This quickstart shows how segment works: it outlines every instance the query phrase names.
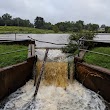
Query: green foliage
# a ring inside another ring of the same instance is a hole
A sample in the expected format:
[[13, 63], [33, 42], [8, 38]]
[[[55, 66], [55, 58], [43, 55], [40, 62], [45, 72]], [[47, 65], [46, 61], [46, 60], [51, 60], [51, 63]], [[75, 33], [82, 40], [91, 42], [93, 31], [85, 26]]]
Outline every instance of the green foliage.
[[16, 33], [27, 34], [25, 33], [29, 34], [27, 33], [40, 34], [38, 33], [42, 34], [49, 33], [54, 33], [54, 31], [50, 30], [39, 29], [27, 27], [23, 27], [9, 26], [0, 26], [0, 34], [5, 34]]
[[90, 24], [85, 25], [85, 29], [91, 31], [97, 32], [99, 28], [99, 25], [98, 24], [94, 24], [88, 23]]
[[51, 23], [49, 22], [50, 23], [45, 22], [44, 25], [44, 29], [52, 30], [52, 26], [53, 27]]
[[[72, 33], [74, 34], [70, 35], [69, 40], [69, 42], [67, 46], [63, 48], [63, 52], [68, 53], [73, 53], [78, 49], [78, 45], [79, 46], [82, 44], [79, 45], [79, 41], [81, 38], [87, 40], [92, 40], [95, 36], [95, 34], [91, 32], [79, 32], [77, 33]], [[87, 46], [91, 46], [94, 44], [90, 42], [86, 42], [85, 45]]]
[[[22, 62], [27, 59], [27, 56], [28, 50], [24, 51], [8, 54], [4, 55], [0, 55], [0, 68], [12, 65], [18, 63]], [[24, 49], [28, 49], [28, 47], [19, 45], [1, 45], [0, 43], [0, 54], [3, 53], [14, 51]]]
[[110, 28], [108, 28], [107, 32], [110, 33]]
[[60, 32], [59, 31], [59, 29], [56, 25], [54, 26], [53, 27], [53, 31], [56, 33]]
[[[90, 64], [96, 65], [99, 66], [110, 69], [110, 57], [109, 56], [105, 56], [101, 55], [88, 52], [85, 54], [84, 60], [86, 60], [84, 61]], [[110, 55], [110, 48], [108, 47], [98, 47], [93, 49], [92, 50], [92, 51], [99, 52], [103, 53], [108, 54]]]
[[34, 21], [34, 24], [35, 28], [42, 29], [43, 29], [45, 21], [44, 22], [44, 18], [40, 17], [36, 17]]
[[32, 23], [30, 23], [30, 21], [25, 19], [25, 20], [22, 19], [18, 17], [16, 18], [11, 18], [13, 17], [9, 14], [8, 13], [4, 14], [1, 18], [0, 16], [0, 26], [16, 26], [29, 27], [34, 27]]

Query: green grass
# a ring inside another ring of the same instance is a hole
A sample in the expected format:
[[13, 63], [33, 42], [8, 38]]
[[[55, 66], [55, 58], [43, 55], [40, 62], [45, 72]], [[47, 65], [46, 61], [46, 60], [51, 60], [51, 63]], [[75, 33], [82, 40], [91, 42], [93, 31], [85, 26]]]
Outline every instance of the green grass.
[[[0, 55], [0, 68], [8, 66], [22, 62], [26, 60], [27, 58], [27, 56], [28, 50], [26, 50], [24, 51], [18, 52], [4, 55]], [[0, 43], [0, 54], [3, 53], [14, 51], [24, 49], [28, 49], [28, 47], [27, 46], [15, 45], [1, 45]]]
[[[110, 69], [110, 57], [109, 56], [105, 56], [92, 53], [89, 52], [85, 54], [84, 59], [86, 63], [87, 61], [87, 63], [99, 66]], [[99, 52], [103, 53], [108, 54], [110, 55], [110, 47], [99, 47], [92, 49], [92, 51]]]
[[0, 26], [0, 34], [8, 34], [15, 33], [28, 34], [28, 33], [39, 34], [51, 33], [55, 33], [54, 32], [53, 30], [46, 30], [33, 28], [25, 27], [9, 26]]

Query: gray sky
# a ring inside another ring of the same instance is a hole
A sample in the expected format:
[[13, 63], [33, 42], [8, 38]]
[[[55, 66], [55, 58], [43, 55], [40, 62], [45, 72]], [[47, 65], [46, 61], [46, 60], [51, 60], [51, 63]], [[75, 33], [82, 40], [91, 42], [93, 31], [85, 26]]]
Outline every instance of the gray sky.
[[0, 0], [0, 16], [4, 14], [4, 13], [8, 13], [12, 15], [14, 17], [20, 17], [24, 19], [28, 19], [32, 22], [34, 22], [35, 17], [38, 16], [44, 17], [45, 21], [47, 22], [56, 23], [62, 21], [71, 21], [84, 20], [86, 24], [87, 23], [94, 23], [110, 25], [110, 0]]

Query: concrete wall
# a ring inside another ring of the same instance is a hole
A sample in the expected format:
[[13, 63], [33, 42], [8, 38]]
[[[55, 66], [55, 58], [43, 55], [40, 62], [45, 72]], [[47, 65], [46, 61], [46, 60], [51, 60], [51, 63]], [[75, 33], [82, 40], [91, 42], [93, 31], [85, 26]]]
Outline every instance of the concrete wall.
[[75, 78], [80, 82], [86, 87], [96, 92], [97, 93], [99, 93], [103, 98], [109, 102], [110, 102], [110, 70], [96, 66], [87, 64], [88, 63], [84, 63], [81, 59], [75, 58]]
[[0, 100], [4, 98], [6, 96], [13, 92], [17, 89], [25, 84], [26, 82], [27, 81], [31, 78], [32, 74], [33, 62], [34, 64], [35, 57], [30, 57], [32, 58], [28, 58], [27, 61], [26, 61], [22, 63], [17, 64], [15, 65], [0, 69]]

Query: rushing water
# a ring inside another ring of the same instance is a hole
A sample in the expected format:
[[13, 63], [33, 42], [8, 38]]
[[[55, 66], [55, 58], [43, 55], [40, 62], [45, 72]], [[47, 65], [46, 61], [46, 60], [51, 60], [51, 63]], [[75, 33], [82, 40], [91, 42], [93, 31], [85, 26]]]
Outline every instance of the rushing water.
[[[86, 88], [81, 84], [75, 80], [74, 79], [73, 84], [67, 83], [69, 84], [65, 87], [67, 88], [60, 87], [53, 85], [45, 85], [42, 81], [37, 95], [35, 99], [33, 99], [34, 91], [35, 91], [35, 87], [33, 86], [34, 82], [35, 81], [31, 80], [30, 81], [25, 84], [27, 85], [25, 85], [17, 90], [17, 91], [13, 93], [3, 101], [0, 105], [1, 110], [106, 110], [106, 106], [104, 100], [99, 95], [92, 91]], [[59, 50], [50, 50], [49, 53], [48, 59], [54, 60], [54, 58], [60, 58], [56, 60], [59, 62], [66, 61], [68, 60], [66, 58], [65, 60], [65, 55]], [[40, 56], [43, 55], [44, 55], [45, 50], [37, 50], [37, 53], [40, 60], [41, 60], [44, 58]], [[53, 72], [50, 74], [54, 74], [54, 70]], [[55, 54], [56, 53], [58, 54]]]
[[106, 107], [104, 103], [102, 98], [95, 93], [89, 90], [84, 87], [79, 83], [76, 80], [72, 83], [74, 84], [69, 84], [66, 89], [66, 90], [60, 87], [50, 86], [45, 86], [41, 84], [38, 94], [34, 100], [32, 99], [34, 92], [35, 88], [33, 86], [33, 82], [31, 79], [26, 85], [19, 89], [14, 93], [12, 94], [8, 97], [7, 102], [5, 99], [5, 106], [2, 106], [1, 110], [105, 110]]
[[[25, 85], [17, 90], [17, 91], [13, 93], [3, 101], [0, 105], [0, 110], [107, 110], [104, 100], [99, 95], [92, 91], [86, 88], [81, 84], [75, 80], [74, 79], [73, 84], [68, 83], [67, 87], [66, 88], [60, 87], [58, 87], [54, 85], [49, 85], [47, 86], [42, 83], [44, 82], [41, 82], [38, 94], [35, 99], [33, 99], [33, 95], [35, 90], [35, 88], [33, 85], [33, 80], [30, 80], [30, 81], [25, 84], [27, 85]], [[27, 39], [27, 36], [29, 36], [36, 39], [46, 41], [58, 43], [67, 43], [69, 35], [67, 34], [20, 34], [18, 35], [17, 36], [17, 40], [23, 39]], [[48, 60], [51, 61], [63, 62], [67, 62], [69, 59], [59, 50], [51, 50], [50, 52], [49, 50]], [[39, 60], [42, 60], [44, 56], [45, 50], [37, 50], [36, 53], [38, 56]], [[54, 46], [50, 44], [40, 43], [36, 42], [37, 47], [52, 47]], [[10, 39], [10, 35], [0, 35], [1, 38], [3, 38]], [[12, 34], [11, 37], [12, 40], [14, 40], [16, 35]], [[102, 40], [103, 37], [98, 36], [97, 35], [96, 40], [97, 38]], [[110, 35], [108, 36], [107, 34], [107, 39], [110, 39]], [[106, 38], [104, 35], [104, 39]], [[54, 70], [53, 73], [51, 74], [54, 74]]]

